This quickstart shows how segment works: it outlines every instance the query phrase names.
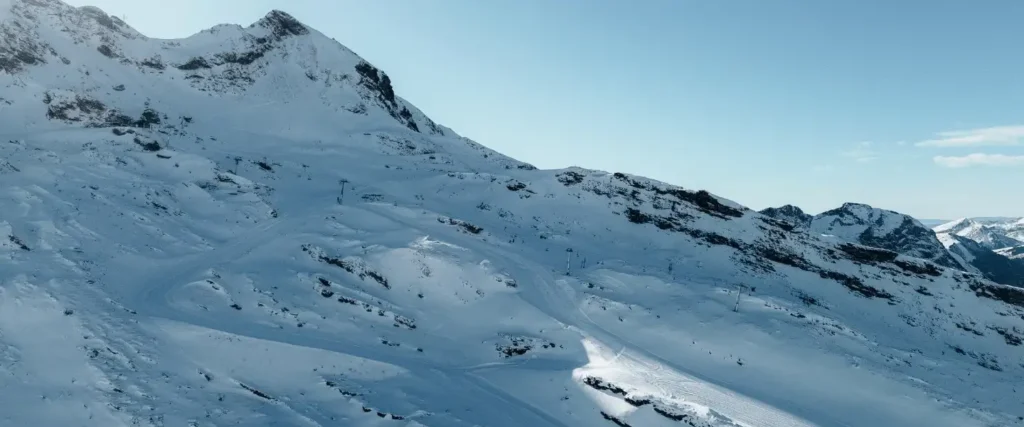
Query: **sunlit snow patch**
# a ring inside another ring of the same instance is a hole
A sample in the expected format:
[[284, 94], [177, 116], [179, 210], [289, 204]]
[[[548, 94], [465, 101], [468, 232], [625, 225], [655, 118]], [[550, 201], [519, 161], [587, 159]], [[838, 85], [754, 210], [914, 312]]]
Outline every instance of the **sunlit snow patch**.
[[678, 425], [680, 421], [699, 427], [742, 426], [810, 427], [816, 425], [757, 401], [674, 371], [664, 365], [648, 360], [625, 349], [616, 351], [591, 338], [584, 338], [583, 344], [589, 359], [588, 364], [573, 371], [573, 378], [584, 387], [590, 389], [588, 393], [602, 410], [602, 416], [614, 422], [636, 426]]

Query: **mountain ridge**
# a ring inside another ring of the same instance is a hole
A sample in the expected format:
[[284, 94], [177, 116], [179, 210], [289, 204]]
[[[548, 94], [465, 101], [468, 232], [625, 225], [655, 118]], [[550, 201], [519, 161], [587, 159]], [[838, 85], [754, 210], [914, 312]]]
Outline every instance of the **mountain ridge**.
[[838, 236], [841, 240], [883, 249], [914, 257], [932, 260], [943, 266], [981, 275], [998, 283], [1015, 286], [1024, 286], [1024, 264], [1015, 259], [1016, 248], [1021, 247], [1023, 243], [1005, 234], [1017, 222], [1016, 218], [979, 220], [963, 218], [937, 225], [930, 230], [919, 221], [901, 213], [879, 209], [861, 203], [845, 203], [841, 207], [813, 216], [804, 213], [797, 207], [789, 205], [761, 210], [762, 214], [795, 224], [809, 232], [831, 235], [838, 229]]
[[848, 202], [837, 208], [812, 216], [805, 213], [797, 207], [789, 205], [778, 208], [763, 209], [760, 213], [778, 219], [794, 223], [812, 233], [834, 236], [844, 241], [875, 247], [918, 258], [929, 260], [945, 267], [964, 270], [968, 268], [949, 254], [930, 229], [912, 217], [893, 211], [875, 208], [867, 204]]
[[984, 223], [977, 220], [966, 218], [958, 219], [932, 228], [937, 233], [953, 233], [970, 239], [992, 250], [996, 250], [1006, 248], [1024, 245], [1024, 242], [1008, 235], [1013, 227], [1016, 220], [997, 222], [999, 221]]

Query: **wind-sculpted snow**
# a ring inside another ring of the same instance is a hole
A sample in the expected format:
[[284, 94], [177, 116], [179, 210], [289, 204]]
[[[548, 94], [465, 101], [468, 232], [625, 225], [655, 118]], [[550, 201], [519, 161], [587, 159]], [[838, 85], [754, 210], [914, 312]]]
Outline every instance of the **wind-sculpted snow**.
[[183, 40], [152, 40], [94, 9], [76, 9], [50, 0], [0, 0], [4, 23], [39, 35], [13, 42], [45, 59], [0, 71], [0, 416], [0, 425], [68, 426], [701, 426], [1014, 426], [1024, 409], [1017, 391], [1024, 329], [1024, 292], [908, 254], [819, 236], [704, 191], [685, 189], [627, 174], [580, 169], [542, 170], [499, 154], [435, 124], [397, 95], [400, 82], [280, 11], [249, 27], [219, 26]]

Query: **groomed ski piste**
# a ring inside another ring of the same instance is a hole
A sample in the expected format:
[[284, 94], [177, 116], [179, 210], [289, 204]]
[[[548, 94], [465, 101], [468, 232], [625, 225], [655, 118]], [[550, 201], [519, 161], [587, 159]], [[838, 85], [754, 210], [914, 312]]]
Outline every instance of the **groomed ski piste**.
[[248, 27], [223, 25], [182, 40], [152, 40], [94, 8], [74, 8], [54, 0], [0, 0], [0, 92], [0, 426], [72, 426], [765, 426], [1019, 426], [1024, 308], [1016, 290], [923, 260], [802, 231], [713, 195], [628, 175], [583, 169], [539, 170], [459, 136], [395, 95], [387, 75], [340, 45], [279, 11]]

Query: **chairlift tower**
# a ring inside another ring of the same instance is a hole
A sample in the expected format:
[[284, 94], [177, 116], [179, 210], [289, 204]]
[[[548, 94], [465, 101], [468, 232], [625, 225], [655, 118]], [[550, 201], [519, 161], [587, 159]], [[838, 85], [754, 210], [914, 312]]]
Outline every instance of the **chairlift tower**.
[[734, 307], [733, 311], [738, 313], [738, 309], [740, 301], [743, 291], [750, 290], [751, 288], [746, 285], [741, 284], [737, 284], [737, 298]]
[[338, 181], [341, 186], [341, 191], [339, 196], [337, 199], [338, 204], [343, 204], [343, 200], [345, 192], [345, 187], [346, 185], [349, 181], [346, 179], [342, 179]]

